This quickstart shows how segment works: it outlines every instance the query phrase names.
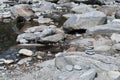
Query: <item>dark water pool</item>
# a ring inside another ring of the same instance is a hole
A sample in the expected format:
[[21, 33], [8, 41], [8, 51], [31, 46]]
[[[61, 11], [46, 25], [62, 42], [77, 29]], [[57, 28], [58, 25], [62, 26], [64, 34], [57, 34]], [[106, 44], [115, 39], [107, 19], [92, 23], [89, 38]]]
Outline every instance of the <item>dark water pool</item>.
[[6, 23], [0, 22], [0, 53], [5, 51], [6, 50], [10, 47], [16, 45], [16, 38], [17, 34], [13, 31], [12, 27], [14, 26], [12, 24], [14, 23]]

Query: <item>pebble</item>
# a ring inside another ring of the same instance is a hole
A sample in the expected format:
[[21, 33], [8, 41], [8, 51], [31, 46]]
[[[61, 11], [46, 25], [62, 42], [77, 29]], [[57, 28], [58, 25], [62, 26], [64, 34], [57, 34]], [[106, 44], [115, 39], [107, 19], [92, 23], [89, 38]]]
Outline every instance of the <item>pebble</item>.
[[40, 56], [37, 56], [38, 59], [44, 59]]
[[74, 69], [77, 70], [81, 70], [82, 69], [81, 66], [77, 65], [74, 65]]
[[21, 49], [20, 51], [19, 49], [19, 54], [21, 54], [27, 56], [32, 56], [33, 54], [34, 53], [30, 50], [26, 49]]
[[14, 60], [4, 60], [5, 65], [6, 64], [10, 64], [14, 62]]
[[73, 66], [71, 65], [66, 65], [66, 67], [65, 67], [67, 71], [72, 71], [73, 70]]

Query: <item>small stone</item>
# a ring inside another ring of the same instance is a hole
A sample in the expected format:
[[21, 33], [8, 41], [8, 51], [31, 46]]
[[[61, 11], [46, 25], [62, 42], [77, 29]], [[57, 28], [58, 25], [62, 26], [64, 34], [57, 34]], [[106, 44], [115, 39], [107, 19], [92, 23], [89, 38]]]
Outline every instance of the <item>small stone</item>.
[[72, 71], [73, 70], [73, 66], [72, 65], [68, 65], [65, 67], [67, 71]]
[[19, 51], [19, 55], [20, 54], [27, 56], [32, 56], [33, 54], [34, 53], [30, 50], [26, 49], [22, 49]]
[[81, 70], [82, 69], [81, 66], [77, 65], [74, 65], [74, 69], [77, 70]]
[[41, 56], [37, 56], [38, 59], [42, 59], [42, 57]]
[[4, 60], [5, 65], [6, 64], [10, 64], [14, 62], [14, 60]]

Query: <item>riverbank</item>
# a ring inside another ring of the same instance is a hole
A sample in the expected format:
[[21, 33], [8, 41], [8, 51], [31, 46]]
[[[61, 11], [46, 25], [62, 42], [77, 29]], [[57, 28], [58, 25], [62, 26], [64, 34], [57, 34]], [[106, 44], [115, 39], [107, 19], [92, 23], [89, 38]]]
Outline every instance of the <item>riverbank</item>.
[[[66, 0], [43, 0], [39, 1], [39, 0], [26, 1], [22, 1], [16, 2], [12, 5], [7, 2], [1, 3], [0, 8], [0, 19], [5, 25], [1, 24], [0, 26], [1, 32], [5, 32], [0, 36], [4, 36], [5, 39], [1, 38], [0, 40], [2, 45], [0, 45], [1, 49], [2, 53], [0, 56], [0, 60], [1, 78], [5, 78], [2, 80], [120, 80], [120, 64], [119, 60], [120, 56], [119, 52], [120, 50], [120, 13], [119, 0], [113, 0], [109, 1], [109, 0], [104, 1], [100, 0], [92, 1], [94, 0], [72, 0], [74, 1]], [[7, 47], [3, 47], [7, 44], [11, 44]], [[10, 26], [11, 21], [14, 23]], [[9, 32], [4, 30], [12, 30]], [[12, 42], [16, 42], [12, 46]], [[4, 29], [5, 26], [8, 29]], [[5, 44], [1, 42], [6, 42]]]

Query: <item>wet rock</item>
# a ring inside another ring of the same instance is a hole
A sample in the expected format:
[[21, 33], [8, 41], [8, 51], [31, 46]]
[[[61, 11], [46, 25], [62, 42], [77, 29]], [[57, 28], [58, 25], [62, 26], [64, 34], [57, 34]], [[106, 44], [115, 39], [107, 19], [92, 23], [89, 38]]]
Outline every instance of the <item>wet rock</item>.
[[94, 9], [89, 5], [82, 4], [78, 6], [72, 8], [72, 11], [76, 13], [81, 13], [79, 14], [90, 12], [95, 11], [95, 9]]
[[32, 10], [29, 5], [25, 4], [18, 4], [20, 5], [16, 5], [11, 8], [11, 11], [14, 17], [16, 18], [20, 16], [26, 19], [27, 20], [29, 20], [34, 17], [34, 14]]
[[106, 19], [106, 15], [102, 12], [97, 11], [93, 11], [91, 12], [87, 12], [89, 13], [75, 15], [71, 17], [64, 23], [63, 28], [64, 30], [68, 32], [71, 31], [81, 29], [85, 29], [96, 26], [97, 25], [101, 25], [105, 23]]
[[119, 43], [120, 41], [120, 34], [114, 33], [111, 35], [111, 40], [114, 42]]
[[21, 49], [21, 51], [20, 49], [18, 53], [25, 56], [32, 56], [34, 54], [31, 50], [25, 49]]
[[67, 71], [72, 71], [73, 70], [73, 66], [71, 65], [66, 65], [66, 67], [65, 67]]

